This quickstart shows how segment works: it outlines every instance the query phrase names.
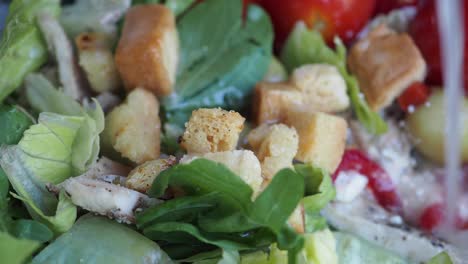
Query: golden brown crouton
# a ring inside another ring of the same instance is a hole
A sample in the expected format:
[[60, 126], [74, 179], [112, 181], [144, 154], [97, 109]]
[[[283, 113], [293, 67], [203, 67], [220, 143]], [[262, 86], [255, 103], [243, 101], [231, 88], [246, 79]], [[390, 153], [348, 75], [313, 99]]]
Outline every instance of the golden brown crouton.
[[112, 110], [106, 117], [106, 122], [103, 134], [103, 143], [111, 146], [124, 157], [138, 164], [151, 160], [158, 159], [160, 152], [160, 129], [159, 106], [157, 98], [150, 92], [140, 88], [134, 90], [128, 94], [126, 101]]
[[261, 169], [260, 162], [252, 151], [246, 150], [234, 150], [230, 151], [227, 151], [211, 153], [207, 153], [199, 155], [185, 155], [180, 161], [181, 164], [188, 163], [198, 158], [205, 158], [217, 162], [222, 163], [238, 176], [253, 189], [253, 197], [256, 197], [258, 195], [263, 179], [261, 175]]
[[277, 83], [261, 82], [256, 85], [254, 95], [253, 104], [253, 111], [254, 119], [257, 124], [268, 123], [274, 123], [284, 119], [286, 113], [290, 108], [299, 107], [302, 105], [302, 95], [300, 91], [295, 88], [292, 84], [283, 82]]
[[79, 64], [86, 74], [86, 76], [93, 91], [100, 93], [117, 89], [120, 84], [120, 78], [116, 68], [111, 48], [111, 43], [108, 36], [102, 33], [82, 33], [76, 37], [75, 42], [78, 48]]
[[159, 159], [146, 162], [138, 166], [130, 172], [124, 185], [128, 188], [136, 190], [145, 194], [149, 188], [150, 189], [153, 182], [156, 177], [163, 171], [167, 169], [176, 164], [176, 159], [172, 156], [168, 157], [170, 158], [164, 159]]
[[290, 82], [296, 86], [303, 94], [303, 108], [312, 111], [317, 111], [331, 113], [343, 111], [349, 107], [350, 102], [347, 93], [347, 89], [345, 81], [335, 66], [326, 64], [308, 64], [295, 69], [291, 75]]
[[263, 124], [250, 132], [248, 136], [248, 141], [261, 163], [262, 171], [262, 176], [266, 179], [270, 179], [280, 170], [284, 168], [292, 167], [292, 162], [298, 150], [298, 135], [295, 129], [282, 124], [269, 125], [267, 124]]
[[383, 25], [375, 29], [365, 38], [360, 40], [351, 48], [348, 62], [351, 72], [357, 76], [362, 90], [370, 106], [374, 110], [379, 110], [391, 104], [395, 98], [401, 94], [410, 84], [416, 81], [422, 81], [426, 73], [426, 64], [420, 52], [408, 34], [404, 33], [399, 34]]
[[164, 96], [170, 94], [173, 90], [178, 59], [178, 37], [173, 13], [163, 5], [155, 4], [137, 5], [130, 8], [125, 17], [122, 35], [119, 41], [115, 56], [116, 64], [126, 88], [130, 90], [138, 87], [142, 87], [151, 91], [158, 96]]
[[333, 173], [339, 164], [344, 153], [347, 128], [347, 123], [343, 118], [329, 114], [317, 112], [313, 113], [305, 112], [289, 112], [285, 123], [292, 126], [297, 130], [299, 137], [299, 149], [295, 159], [305, 162], [309, 162], [328, 171], [328, 172]]
[[186, 129], [182, 138], [181, 145], [189, 154], [194, 153], [202, 153], [226, 151], [233, 150], [236, 148], [240, 133], [241, 133], [245, 119], [238, 113], [234, 111], [227, 111], [219, 108], [211, 109], [202, 108], [193, 111], [189, 121], [186, 124]]

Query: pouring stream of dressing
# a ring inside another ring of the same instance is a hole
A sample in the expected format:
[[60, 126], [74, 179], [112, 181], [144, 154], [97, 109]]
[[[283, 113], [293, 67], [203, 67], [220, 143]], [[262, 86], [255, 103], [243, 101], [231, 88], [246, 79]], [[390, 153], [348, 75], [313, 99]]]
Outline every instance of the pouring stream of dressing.
[[441, 236], [463, 248], [468, 244], [468, 232], [461, 232], [455, 229], [455, 224], [457, 212], [457, 205], [462, 193], [460, 157], [461, 130], [461, 101], [463, 97], [462, 88], [464, 33], [463, 25], [462, 8], [463, 1], [457, 0], [437, 0], [437, 13], [440, 36], [440, 40], [442, 51], [442, 56], [445, 98], [445, 160], [445, 190], [447, 210], [446, 214], [447, 218], [446, 225], [440, 230]]

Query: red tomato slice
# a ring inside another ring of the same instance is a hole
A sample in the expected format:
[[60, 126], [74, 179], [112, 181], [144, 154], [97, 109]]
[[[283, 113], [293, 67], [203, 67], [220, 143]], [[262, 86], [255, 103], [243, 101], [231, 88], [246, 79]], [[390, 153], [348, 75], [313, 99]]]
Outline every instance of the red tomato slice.
[[379, 164], [372, 160], [363, 152], [357, 149], [347, 149], [344, 154], [341, 162], [337, 169], [333, 175], [333, 179], [334, 181], [341, 171], [356, 171], [368, 178], [368, 185], [377, 201], [380, 205], [391, 212], [401, 214], [402, 212], [402, 203], [390, 176], [385, 171]]
[[333, 38], [336, 34], [346, 42], [351, 41], [367, 22], [371, 16], [374, 9], [376, 0], [290, 0], [286, 1], [282, 0], [261, 0], [260, 3], [267, 11], [271, 16], [274, 26], [276, 39], [274, 44], [278, 49], [287, 37], [297, 21], [303, 21], [307, 24], [309, 28], [316, 28], [320, 31], [328, 43], [332, 43]]
[[416, 82], [411, 85], [404, 91], [402, 95], [399, 96], [398, 101], [399, 104], [401, 108], [402, 109], [407, 112], [411, 111], [410, 107], [416, 107], [425, 103], [428, 99], [430, 95], [430, 90], [424, 83], [418, 82]]

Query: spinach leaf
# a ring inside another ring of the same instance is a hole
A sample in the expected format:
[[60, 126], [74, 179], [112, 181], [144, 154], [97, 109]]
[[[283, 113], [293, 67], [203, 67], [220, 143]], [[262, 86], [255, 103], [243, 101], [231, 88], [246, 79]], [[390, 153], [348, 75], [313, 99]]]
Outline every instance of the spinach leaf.
[[335, 40], [336, 51], [327, 46], [319, 32], [314, 30], [308, 30], [304, 23], [299, 22], [291, 33], [286, 42], [281, 53], [281, 60], [289, 71], [304, 64], [313, 63], [324, 63], [332, 65], [336, 67], [345, 80], [352, 107], [359, 120], [369, 132], [376, 134], [381, 134], [387, 131], [387, 125], [379, 114], [371, 110], [362, 96], [360, 92], [359, 86], [356, 78], [348, 72], [346, 65], [346, 48], [338, 37]]
[[23, 239], [16, 238], [12, 236], [5, 232], [0, 232], [0, 254], [2, 263], [15, 264], [21, 264], [26, 262], [30, 257], [40, 246], [40, 242], [31, 240]]
[[168, 8], [172, 10], [175, 16], [179, 16], [180, 15], [185, 11], [192, 5], [197, 1], [195, 0], [166, 0], [165, 3], [165, 4]]
[[48, 57], [47, 48], [43, 40], [38, 27], [35, 22], [36, 15], [40, 12], [46, 11], [51, 14], [56, 15], [60, 12], [60, 0], [15, 0], [10, 5], [6, 23], [0, 42], [0, 81], [0, 103], [20, 85], [27, 74], [36, 70], [44, 63], [46, 62]]
[[181, 47], [181, 56], [176, 83], [175, 94], [164, 99], [162, 103], [168, 123], [181, 127], [188, 119], [192, 110], [203, 107], [220, 107], [237, 110], [246, 105], [246, 99], [250, 94], [255, 83], [261, 79], [266, 71], [270, 61], [273, 35], [271, 23], [265, 12], [257, 6], [249, 6], [246, 23], [242, 25], [241, 15], [242, 11], [242, 1], [222, 0], [207, 0], [197, 5], [183, 16], [178, 23]]

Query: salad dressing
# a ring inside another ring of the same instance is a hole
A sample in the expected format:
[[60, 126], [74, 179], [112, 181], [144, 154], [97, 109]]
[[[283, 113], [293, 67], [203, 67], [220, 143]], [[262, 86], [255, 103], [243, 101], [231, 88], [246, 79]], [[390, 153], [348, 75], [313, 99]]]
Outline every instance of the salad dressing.
[[457, 213], [457, 201], [461, 198], [462, 189], [459, 183], [461, 179], [460, 154], [461, 102], [463, 96], [462, 92], [463, 42], [463, 21], [461, 12], [462, 2], [458, 0], [448, 1], [439, 0], [437, 3], [437, 14], [439, 29], [441, 33], [441, 37], [440, 41], [442, 50], [443, 74], [445, 80], [444, 84], [446, 93], [445, 102], [445, 113], [451, 113], [446, 116], [445, 151], [446, 162], [445, 171], [445, 190], [447, 210], [447, 219], [445, 227], [442, 228], [441, 233], [449, 240], [458, 242], [461, 246], [468, 244], [468, 232], [462, 232], [455, 230], [456, 217]]

